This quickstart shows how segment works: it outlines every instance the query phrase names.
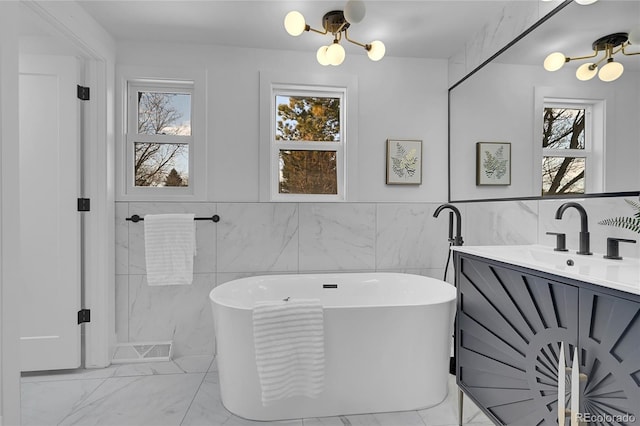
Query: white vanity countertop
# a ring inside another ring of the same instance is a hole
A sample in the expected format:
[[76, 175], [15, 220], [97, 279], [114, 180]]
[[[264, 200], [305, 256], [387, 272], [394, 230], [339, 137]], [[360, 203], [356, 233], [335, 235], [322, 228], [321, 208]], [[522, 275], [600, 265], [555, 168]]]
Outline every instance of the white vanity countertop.
[[575, 251], [561, 252], [554, 251], [552, 247], [537, 245], [516, 245], [512, 246], [455, 246], [451, 249], [456, 251], [545, 272], [602, 286], [634, 294], [640, 296], [640, 259], [626, 258], [619, 260], [604, 259], [602, 254], [584, 255], [577, 255]]

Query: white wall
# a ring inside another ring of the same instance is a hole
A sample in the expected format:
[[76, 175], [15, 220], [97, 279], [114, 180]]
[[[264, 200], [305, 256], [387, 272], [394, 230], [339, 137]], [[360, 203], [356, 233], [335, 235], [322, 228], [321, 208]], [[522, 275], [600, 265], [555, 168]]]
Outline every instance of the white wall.
[[[496, 67], [490, 64], [452, 91], [450, 111], [451, 121], [450, 137], [451, 145], [451, 199], [456, 200], [501, 198], [534, 196], [531, 176], [533, 176], [532, 164], [534, 128], [533, 123], [534, 91], [532, 86], [523, 84], [531, 70], [527, 67], [507, 66]], [[511, 174], [511, 186], [476, 186], [476, 142], [510, 142], [512, 163]]]
[[[355, 75], [358, 80], [358, 146], [359, 194], [351, 194], [349, 201], [442, 201], [446, 200], [447, 142], [447, 61], [441, 60], [416, 59], [385, 57], [381, 62], [372, 62], [364, 54], [350, 54], [340, 67], [322, 67], [316, 61], [314, 52], [301, 52], [222, 47], [211, 45], [190, 45], [143, 43], [119, 43], [117, 60], [118, 66], [171, 67], [205, 70], [207, 74], [207, 114], [208, 180], [207, 201], [255, 202], [259, 200], [259, 71], [315, 74], [324, 73]], [[423, 140], [423, 184], [419, 186], [390, 186], [385, 184], [386, 138]], [[238, 171], [242, 161], [242, 174]]]

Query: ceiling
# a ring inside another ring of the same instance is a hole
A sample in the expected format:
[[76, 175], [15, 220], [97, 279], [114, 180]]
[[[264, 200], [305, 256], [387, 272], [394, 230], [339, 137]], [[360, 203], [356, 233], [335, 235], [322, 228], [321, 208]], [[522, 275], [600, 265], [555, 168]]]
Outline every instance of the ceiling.
[[[287, 34], [283, 26], [284, 17], [290, 10], [298, 10], [305, 16], [307, 24], [316, 29], [322, 29], [322, 16], [330, 10], [343, 10], [346, 1], [320, 0], [291, 1], [273, 0], [204, 0], [196, 1], [146, 0], [130, 1], [108, 0], [78, 0], [80, 4], [118, 41], [146, 41], [211, 44], [256, 48], [315, 51], [319, 46], [329, 44], [330, 37], [307, 32], [296, 38]], [[367, 14], [363, 21], [352, 25], [349, 31], [349, 37], [364, 44], [379, 39], [385, 43], [388, 56], [434, 58], [446, 59], [464, 49], [465, 42], [475, 35], [486, 23], [499, 18], [506, 4], [510, 3], [512, 8], [529, 7], [539, 0], [445, 0], [441, 1], [431, 0], [365, 0]], [[342, 43], [347, 51], [361, 49], [353, 44]]]

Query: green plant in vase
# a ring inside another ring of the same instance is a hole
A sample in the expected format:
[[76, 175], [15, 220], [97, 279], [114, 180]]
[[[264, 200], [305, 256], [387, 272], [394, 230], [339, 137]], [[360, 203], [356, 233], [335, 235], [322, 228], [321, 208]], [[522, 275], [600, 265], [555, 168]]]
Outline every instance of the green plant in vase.
[[598, 222], [598, 224], [619, 227], [627, 229], [640, 234], [640, 203], [631, 200], [625, 199], [625, 200], [635, 211], [633, 217], [617, 217], [604, 219]]

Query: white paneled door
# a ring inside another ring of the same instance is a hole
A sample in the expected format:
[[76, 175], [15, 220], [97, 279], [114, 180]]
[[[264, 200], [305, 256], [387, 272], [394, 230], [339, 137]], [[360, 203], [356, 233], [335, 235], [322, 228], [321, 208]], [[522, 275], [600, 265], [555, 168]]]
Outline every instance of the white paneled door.
[[78, 60], [72, 56], [21, 55], [19, 87], [20, 174], [20, 223], [21, 249], [22, 289], [20, 332], [21, 370], [28, 371], [79, 368], [81, 360], [81, 343], [78, 316], [81, 300], [81, 239], [80, 216], [77, 207], [80, 185], [80, 108], [77, 93]]

